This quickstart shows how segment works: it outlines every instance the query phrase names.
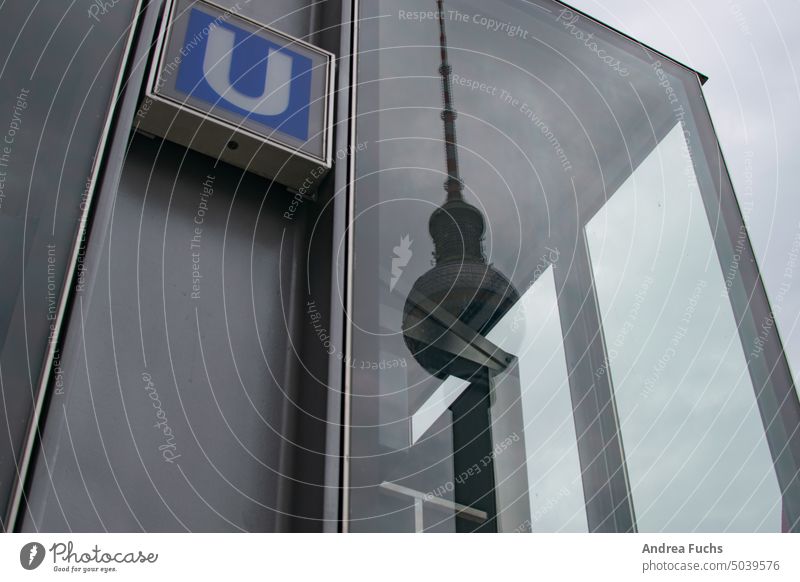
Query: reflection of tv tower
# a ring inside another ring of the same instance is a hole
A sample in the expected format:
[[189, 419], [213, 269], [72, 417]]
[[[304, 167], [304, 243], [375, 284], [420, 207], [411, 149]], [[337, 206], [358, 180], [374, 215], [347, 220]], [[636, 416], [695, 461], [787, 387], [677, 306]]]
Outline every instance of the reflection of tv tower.
[[[463, 199], [463, 183], [460, 176], [455, 122], [457, 114], [453, 106], [451, 78], [444, 18], [443, 0], [437, 0], [440, 35], [440, 68], [443, 97], [442, 114], [446, 159], [445, 202], [433, 212], [429, 220], [429, 231], [434, 243], [434, 266], [416, 280], [405, 303], [403, 321], [404, 340], [417, 362], [430, 374], [442, 379], [453, 376], [467, 380], [471, 383], [451, 406], [454, 474], [459, 475], [480, 459], [491, 458], [492, 446], [490, 413], [491, 373], [504, 370], [513, 359], [484, 337], [520, 297], [506, 277], [487, 263], [483, 248], [485, 221], [480, 210]], [[495, 531], [494, 475], [491, 463], [479, 473], [455, 486], [454, 502], [484, 511], [490, 518], [478, 527], [457, 517], [456, 524], [457, 531]]]
[[519, 298], [515, 289], [503, 275], [486, 262], [483, 247], [485, 220], [480, 210], [463, 199], [463, 183], [460, 176], [455, 120], [458, 115], [453, 107], [451, 85], [451, 69], [448, 58], [443, 8], [443, 0], [437, 0], [441, 63], [439, 69], [442, 78], [444, 135], [447, 175], [445, 183], [446, 200], [429, 218], [429, 231], [434, 243], [435, 266], [416, 280], [405, 306], [403, 327], [406, 344], [418, 362], [432, 375], [442, 378], [452, 375], [469, 380], [484, 367], [458, 353], [454, 354], [441, 346], [436, 340], [451, 327], [445, 321], [445, 328], [437, 331], [437, 323], [431, 319], [430, 302], [468, 327], [474, 333], [485, 335]]

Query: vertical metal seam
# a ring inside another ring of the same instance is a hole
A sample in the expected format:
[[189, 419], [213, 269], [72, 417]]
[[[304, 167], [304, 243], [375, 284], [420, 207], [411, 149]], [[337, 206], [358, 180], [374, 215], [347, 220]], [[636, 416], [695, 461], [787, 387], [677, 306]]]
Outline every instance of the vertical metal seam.
[[358, 73], [357, 66], [359, 22], [359, 0], [352, 0], [351, 28], [350, 83], [349, 105], [350, 109], [349, 142], [352, 154], [349, 158], [348, 171], [348, 183], [346, 201], [346, 210], [347, 222], [345, 226], [347, 235], [347, 251], [345, 257], [346, 288], [345, 292], [346, 307], [344, 331], [345, 337], [345, 358], [343, 390], [344, 408], [343, 412], [342, 477], [342, 509], [341, 520], [343, 533], [349, 533], [350, 487], [350, 450], [352, 378], [352, 367], [346, 363], [352, 361], [352, 342], [353, 272], [354, 240], [353, 227], [355, 196], [355, 175], [356, 151], [355, 144], [356, 134]]
[[[610, 365], [604, 328], [604, 319], [600, 311], [599, 297], [595, 280], [594, 271], [592, 267], [589, 243], [584, 233], [581, 238], [584, 248], [584, 254], [587, 258], [587, 274], [589, 281], [589, 292], [592, 293], [596, 319], [599, 325], [599, 343], [603, 353], [603, 361], [601, 365], [605, 365], [608, 371], [606, 375], [609, 389], [610, 406], [616, 434], [614, 439], [618, 442], [620, 457], [620, 468], [615, 470], [621, 469], [626, 491], [625, 495], [630, 517], [630, 530], [623, 533], [637, 533], [638, 529], [633, 501], [626, 456], [613, 381], [611, 374]], [[611, 492], [612, 502], [616, 505], [612, 508], [614, 525], [618, 530], [618, 520], [619, 504], [614, 498], [612, 489]], [[607, 454], [604, 450], [604, 458], [608, 467]]]

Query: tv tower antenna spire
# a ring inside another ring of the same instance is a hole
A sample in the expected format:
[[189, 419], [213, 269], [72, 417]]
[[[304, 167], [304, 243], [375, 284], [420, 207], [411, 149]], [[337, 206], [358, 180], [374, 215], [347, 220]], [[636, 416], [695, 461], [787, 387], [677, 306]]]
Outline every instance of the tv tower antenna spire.
[[453, 106], [451, 79], [451, 67], [448, 61], [447, 42], [444, 18], [443, 0], [437, 0], [437, 16], [440, 32], [440, 47], [441, 63], [439, 69], [442, 79], [443, 101], [443, 110], [441, 114], [444, 125], [445, 147], [447, 170], [447, 179], [444, 186], [448, 201], [462, 200], [463, 183], [459, 173], [459, 165], [455, 121], [457, 114]]

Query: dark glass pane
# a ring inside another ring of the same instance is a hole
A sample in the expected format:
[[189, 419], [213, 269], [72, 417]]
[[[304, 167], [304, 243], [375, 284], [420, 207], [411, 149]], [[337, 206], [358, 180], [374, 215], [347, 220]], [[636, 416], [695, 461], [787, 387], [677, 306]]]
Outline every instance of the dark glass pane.
[[[776, 443], [787, 437], [765, 427], [766, 406], [755, 394], [792, 390], [782, 410], [796, 415], [797, 401], [790, 380], [764, 380], [757, 359], [748, 357], [752, 334], [741, 318], [755, 315], [731, 296], [749, 289], [760, 309], [767, 302], [751, 273], [727, 270], [732, 231], [740, 219], [693, 72], [554, 2], [447, 0], [439, 12], [437, 2], [384, 0], [361, 4], [357, 132], [366, 147], [356, 156], [355, 223], [349, 527], [353, 530], [500, 531], [779, 530], [786, 515], [791, 459], [777, 463]], [[693, 307], [675, 355], [646, 394], [641, 385], [660, 366], [688, 304]], [[440, 47], [441, 26], [446, 29], [447, 52]], [[703, 299], [693, 295], [701, 280]]]

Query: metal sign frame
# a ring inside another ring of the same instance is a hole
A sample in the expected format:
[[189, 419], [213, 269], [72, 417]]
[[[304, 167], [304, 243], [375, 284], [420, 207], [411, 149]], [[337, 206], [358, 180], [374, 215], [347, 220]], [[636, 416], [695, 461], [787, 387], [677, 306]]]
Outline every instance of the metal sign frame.
[[151, 61], [143, 98], [136, 116], [135, 129], [148, 135], [161, 137], [286, 186], [291, 190], [312, 198], [321, 180], [332, 167], [333, 107], [334, 103], [332, 89], [335, 77], [335, 55], [316, 46], [234, 12], [208, 0], [194, 0], [193, 4], [200, 4], [226, 15], [228, 20], [243, 21], [282, 39], [290, 46], [298, 46], [325, 58], [324, 94], [318, 98], [324, 99], [322, 131], [322, 157], [291, 147], [274, 138], [260, 134], [240, 124], [236, 124], [195, 106], [186, 100], [182, 102], [159, 91], [158, 82], [160, 73], [165, 65], [166, 48], [172, 32], [178, 0], [166, 0]]

